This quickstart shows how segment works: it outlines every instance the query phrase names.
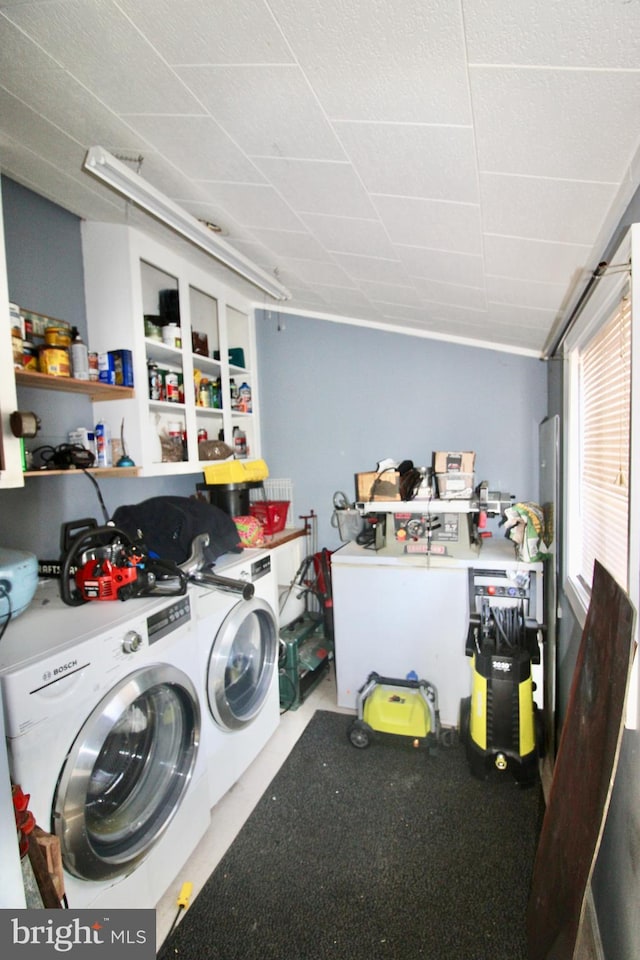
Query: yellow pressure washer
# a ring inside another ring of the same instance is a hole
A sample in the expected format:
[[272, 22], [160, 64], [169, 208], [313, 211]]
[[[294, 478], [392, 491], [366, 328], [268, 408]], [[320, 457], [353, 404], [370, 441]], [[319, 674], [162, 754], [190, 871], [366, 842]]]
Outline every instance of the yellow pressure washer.
[[420, 678], [413, 671], [404, 679], [383, 677], [375, 672], [370, 673], [357, 695], [357, 716], [350, 724], [348, 734], [351, 743], [358, 748], [369, 747], [375, 732], [402, 736], [408, 738], [414, 747], [426, 746], [430, 753], [436, 753], [440, 737], [440, 725], [437, 689], [429, 682]]
[[534, 701], [534, 683], [532, 677], [532, 664], [541, 662], [538, 640], [539, 623], [526, 617], [525, 601], [516, 599], [505, 605], [495, 605], [489, 596], [482, 597], [478, 611], [475, 606], [474, 571], [470, 569], [470, 619], [465, 653], [471, 658], [472, 676], [471, 697], [461, 700], [460, 731], [472, 775], [485, 780], [493, 770], [500, 772], [510, 771], [517, 783], [525, 786], [535, 782], [538, 772], [538, 760], [543, 754], [544, 739], [541, 716]]

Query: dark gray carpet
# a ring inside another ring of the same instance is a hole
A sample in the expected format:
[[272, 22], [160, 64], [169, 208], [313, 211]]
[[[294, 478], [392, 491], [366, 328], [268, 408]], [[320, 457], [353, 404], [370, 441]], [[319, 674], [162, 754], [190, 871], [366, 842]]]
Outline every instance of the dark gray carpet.
[[222, 861], [160, 952], [163, 960], [178, 956], [188, 960], [405, 960], [526, 960], [525, 917], [532, 868], [542, 812], [541, 788], [520, 789], [511, 779], [496, 778], [483, 783], [471, 777], [461, 746], [441, 747], [437, 757], [415, 749], [397, 737], [380, 738], [364, 751], [354, 748], [347, 739], [348, 716], [318, 711]]

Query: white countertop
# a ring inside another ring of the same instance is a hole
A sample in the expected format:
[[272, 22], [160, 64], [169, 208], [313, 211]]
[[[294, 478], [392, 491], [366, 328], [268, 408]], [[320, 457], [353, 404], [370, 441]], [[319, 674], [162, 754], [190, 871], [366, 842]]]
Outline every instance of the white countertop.
[[483, 541], [478, 555], [466, 558], [447, 557], [434, 554], [429, 555], [421, 554], [402, 555], [383, 548], [377, 551], [359, 545], [354, 542], [347, 543], [331, 554], [331, 565], [358, 565], [362, 564], [397, 567], [407, 567], [449, 569], [467, 569], [471, 567], [479, 569], [490, 569], [495, 566], [505, 569], [524, 569], [541, 571], [543, 566], [542, 562], [530, 563], [516, 559], [515, 543], [507, 538], [488, 538]]

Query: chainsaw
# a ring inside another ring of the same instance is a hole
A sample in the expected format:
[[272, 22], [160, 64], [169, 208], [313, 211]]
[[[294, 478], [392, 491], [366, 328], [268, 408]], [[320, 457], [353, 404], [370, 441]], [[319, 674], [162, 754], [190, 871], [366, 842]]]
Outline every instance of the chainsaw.
[[[67, 605], [78, 606], [92, 600], [109, 601], [156, 595], [182, 595], [186, 593], [188, 577], [174, 562], [151, 557], [140, 544], [134, 543], [123, 530], [111, 525], [97, 526], [94, 519], [62, 524], [61, 540], [63, 556], [60, 585], [60, 596]], [[87, 528], [84, 533], [77, 533], [78, 526]]]

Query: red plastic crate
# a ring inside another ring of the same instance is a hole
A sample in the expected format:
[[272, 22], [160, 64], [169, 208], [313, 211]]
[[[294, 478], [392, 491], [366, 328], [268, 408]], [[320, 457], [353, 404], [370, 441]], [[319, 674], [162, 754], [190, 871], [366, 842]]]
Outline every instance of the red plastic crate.
[[263, 525], [265, 534], [270, 535], [282, 531], [286, 525], [287, 514], [290, 502], [288, 501], [262, 501], [258, 500], [250, 504], [250, 514], [258, 519]]

